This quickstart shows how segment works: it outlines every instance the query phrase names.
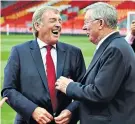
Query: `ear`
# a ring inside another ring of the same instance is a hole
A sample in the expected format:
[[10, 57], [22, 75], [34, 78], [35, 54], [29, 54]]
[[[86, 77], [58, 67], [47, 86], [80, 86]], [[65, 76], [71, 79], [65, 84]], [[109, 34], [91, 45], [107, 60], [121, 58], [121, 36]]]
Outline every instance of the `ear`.
[[103, 28], [105, 25], [105, 21], [102, 19], [99, 20], [99, 26], [100, 24], [99, 29], [103, 29]]
[[41, 26], [42, 25], [37, 22], [35, 22], [34, 25], [35, 28], [38, 32], [40, 30]]

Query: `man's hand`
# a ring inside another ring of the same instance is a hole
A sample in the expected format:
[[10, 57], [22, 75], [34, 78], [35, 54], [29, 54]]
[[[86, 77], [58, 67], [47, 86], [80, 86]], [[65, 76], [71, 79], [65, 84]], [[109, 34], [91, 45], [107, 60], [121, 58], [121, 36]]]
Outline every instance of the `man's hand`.
[[62, 92], [66, 94], [66, 90], [69, 83], [74, 81], [70, 79], [62, 76], [57, 80], [58, 81], [54, 84], [56, 85], [56, 89], [61, 91]]
[[72, 114], [69, 110], [66, 109], [62, 111], [59, 116], [55, 117], [54, 119], [56, 124], [68, 124], [70, 122]]
[[46, 109], [39, 107], [37, 107], [32, 114], [33, 119], [37, 121], [38, 123], [39, 124], [46, 124], [52, 121], [53, 120], [53, 116], [49, 113], [46, 111]]
[[1, 106], [5, 103], [4, 102], [9, 98], [5, 97], [0, 101], [0, 107], [3, 107]]

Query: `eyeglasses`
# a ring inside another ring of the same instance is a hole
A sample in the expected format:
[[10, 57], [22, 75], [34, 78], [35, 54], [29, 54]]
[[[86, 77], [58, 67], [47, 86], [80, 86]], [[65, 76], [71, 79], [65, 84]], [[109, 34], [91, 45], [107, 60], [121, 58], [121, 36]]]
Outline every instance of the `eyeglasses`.
[[84, 26], [88, 26], [91, 22], [93, 22], [97, 20], [101, 20], [99, 19], [96, 19], [92, 20], [88, 20], [84, 21]]

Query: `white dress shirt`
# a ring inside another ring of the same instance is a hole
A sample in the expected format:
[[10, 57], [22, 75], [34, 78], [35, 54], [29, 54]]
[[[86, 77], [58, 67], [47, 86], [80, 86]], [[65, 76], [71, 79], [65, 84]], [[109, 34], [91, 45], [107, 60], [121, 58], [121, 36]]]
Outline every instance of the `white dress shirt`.
[[114, 31], [110, 33], [102, 39], [101, 39], [96, 47], [96, 52], [98, 49], [105, 40], [106, 39], [111, 35], [117, 32], [118, 31]]
[[[44, 65], [45, 73], [46, 71], [46, 57], [47, 51], [45, 46], [49, 45], [39, 39], [38, 37], [37, 40], [40, 50], [42, 58], [42, 60]], [[53, 46], [51, 50], [51, 54], [54, 64], [55, 68], [55, 72], [56, 72], [57, 62], [57, 57], [56, 44], [54, 45]]]

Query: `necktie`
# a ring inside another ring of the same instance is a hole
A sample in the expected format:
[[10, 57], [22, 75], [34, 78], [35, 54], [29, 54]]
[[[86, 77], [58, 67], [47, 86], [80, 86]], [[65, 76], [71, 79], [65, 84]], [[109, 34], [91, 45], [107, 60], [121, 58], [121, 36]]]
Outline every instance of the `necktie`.
[[54, 113], [56, 111], [57, 105], [57, 101], [56, 94], [55, 85], [56, 79], [55, 68], [54, 63], [52, 58], [51, 53], [52, 46], [51, 45], [47, 45], [49, 46], [46, 46], [47, 51], [46, 58], [46, 70], [47, 74], [48, 86], [50, 94], [51, 101]]

